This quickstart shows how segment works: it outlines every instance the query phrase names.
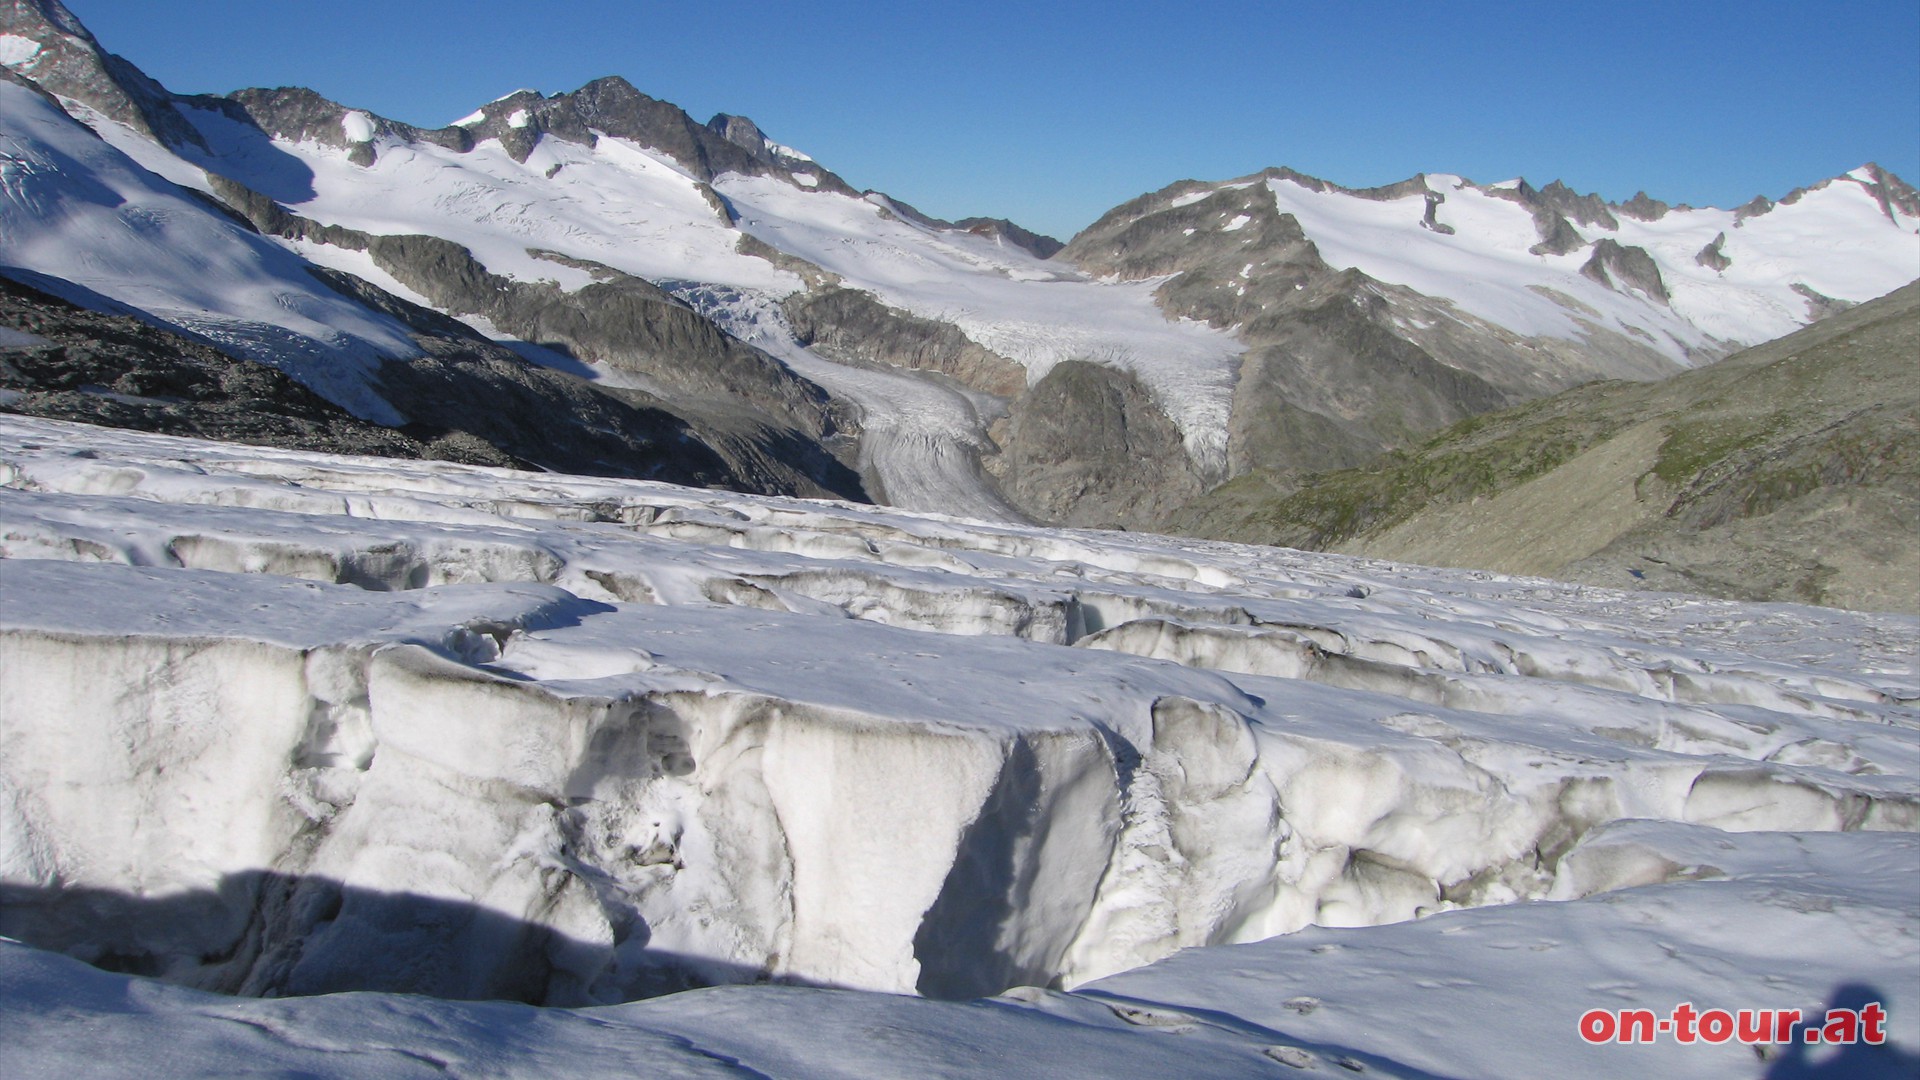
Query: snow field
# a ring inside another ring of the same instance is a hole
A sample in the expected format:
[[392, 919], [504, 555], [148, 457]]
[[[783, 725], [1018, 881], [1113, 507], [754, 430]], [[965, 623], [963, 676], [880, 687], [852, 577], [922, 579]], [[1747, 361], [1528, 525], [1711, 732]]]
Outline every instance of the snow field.
[[24, 86], [0, 84], [0, 235], [11, 263], [80, 287], [68, 300], [97, 308], [104, 300], [134, 309], [154, 321], [206, 338], [236, 355], [272, 364], [361, 417], [383, 423], [402, 421], [365, 381], [382, 357], [416, 356], [418, 349], [398, 323], [349, 301], [313, 279], [295, 256], [219, 215], [123, 155]]
[[[1791, 287], [1801, 282], [1824, 295], [1856, 303], [1875, 298], [1912, 280], [1920, 266], [1920, 221], [1903, 217], [1890, 221], [1861, 183], [1846, 176], [1760, 216], [1737, 222], [1735, 212], [1711, 208], [1674, 210], [1652, 223], [1617, 214], [1619, 229], [1574, 224], [1588, 243], [1604, 239], [1649, 251], [1671, 296], [1670, 304], [1602, 286], [1577, 272], [1593, 254], [1588, 246], [1560, 256], [1528, 253], [1540, 239], [1527, 207], [1496, 197], [1457, 176], [1432, 174], [1426, 187], [1444, 196], [1436, 220], [1455, 229], [1450, 235], [1416, 227], [1426, 209], [1425, 195], [1376, 202], [1332, 190], [1317, 193], [1287, 178], [1267, 182], [1281, 212], [1294, 215], [1329, 263], [1337, 269], [1356, 267], [1374, 278], [1455, 302], [1462, 310], [1523, 334], [1579, 339], [1589, 333], [1585, 320], [1647, 340], [1678, 363], [1690, 364], [1688, 349], [1714, 351], [1713, 342], [1753, 345], [1790, 333], [1809, 322], [1807, 299]], [[1698, 264], [1695, 256], [1721, 234], [1732, 265], [1720, 272]], [[1580, 306], [1569, 308], [1541, 290], [1570, 297]]]

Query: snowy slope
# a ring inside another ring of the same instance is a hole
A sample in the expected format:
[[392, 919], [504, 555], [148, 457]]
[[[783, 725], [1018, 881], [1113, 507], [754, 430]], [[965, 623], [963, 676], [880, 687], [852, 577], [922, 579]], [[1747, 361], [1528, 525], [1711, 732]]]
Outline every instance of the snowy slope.
[[1153, 300], [1154, 282], [1097, 282], [1061, 263], [1039, 260], [1023, 250], [963, 232], [930, 229], [890, 212], [881, 196], [859, 201], [839, 195], [806, 193], [768, 177], [724, 177], [714, 185], [742, 214], [741, 228], [761, 240], [839, 274], [849, 285], [869, 290], [890, 305], [955, 324], [977, 342], [1025, 367], [1031, 384], [1062, 360], [1082, 358], [1137, 373], [1181, 428], [1189, 451], [1205, 468], [1223, 469], [1225, 421], [1230, 410], [1233, 370], [1241, 347], [1224, 333], [1189, 320], [1168, 320]]
[[[1731, 210], [1677, 208], [1649, 221], [1615, 212], [1608, 222], [1574, 226], [1586, 244], [1565, 254], [1531, 252], [1541, 239], [1530, 209], [1493, 192], [1518, 187], [1517, 180], [1485, 189], [1457, 176], [1428, 174], [1419, 189], [1391, 199], [1367, 198], [1338, 188], [1314, 189], [1286, 176], [1264, 181], [1281, 212], [1295, 216], [1329, 263], [1456, 303], [1460, 309], [1527, 336], [1578, 337], [1597, 324], [1648, 340], [1676, 362], [1687, 363], [1696, 351], [1714, 354], [1716, 342], [1752, 345], [1784, 335], [1810, 322], [1808, 298], [1791, 287], [1798, 282], [1825, 296], [1858, 303], [1878, 297], [1920, 276], [1920, 217], [1880, 205], [1868, 191], [1862, 169], [1764, 213], [1747, 218]], [[1579, 273], [1593, 256], [1591, 244], [1604, 238], [1649, 252], [1671, 299], [1602, 283]], [[1718, 237], [1726, 238], [1719, 249], [1731, 264], [1719, 271], [1696, 258]], [[1441, 197], [1433, 221], [1450, 232], [1420, 226], [1431, 196]]]
[[[1913, 1051], [1916, 851], [1920, 814], [1920, 627], [1911, 619], [1636, 595], [1318, 555], [1120, 534], [1054, 532], [838, 504], [754, 498], [658, 485], [270, 451], [7, 417], [0, 420], [0, 884], [0, 934], [195, 987], [277, 994], [362, 989], [592, 1005], [704, 982], [785, 981], [963, 998], [1034, 985], [990, 1004], [939, 1005], [839, 992], [741, 987], [585, 1014], [362, 996], [235, 1004], [0, 947], [10, 1065], [64, 1068], [76, 1017], [99, 1026], [110, 1059], [161, 1023], [193, 1034], [170, 1051], [188, 1072], [256, 1052], [293, 1069], [346, 1038], [363, 1049], [339, 1068], [406, 1069], [397, 1052], [522, 1076], [661, 1044], [691, 1070], [723, 1053], [775, 1075], [995, 1074], [1014, 1058], [967, 1059], [956, 1047], [990, 1035], [1071, 1075], [1165, 1075], [1251, 1075], [1349, 1059], [1380, 1075], [1524, 1076], [1542, 1057], [1605, 1075], [1572, 1030], [1586, 1007], [1816, 1007], [1845, 984], [1871, 985]], [[1724, 1075], [1746, 1048], [1668, 1047], [1650, 1053], [1670, 1075]], [[820, 1033], [879, 1024], [910, 1040], [844, 1056]], [[1465, 1009], [1489, 1018], [1479, 1037], [1448, 1044], [1436, 1032]]]
[[0, 80], [0, 255], [5, 263], [81, 287], [66, 298], [96, 307], [103, 297], [172, 327], [194, 333], [235, 354], [273, 364], [364, 418], [397, 424], [398, 415], [366, 387], [365, 379], [383, 357], [416, 356], [419, 350], [398, 323], [347, 300], [312, 278], [299, 258], [246, 229], [125, 157], [39, 95], [13, 81]]
[[592, 147], [558, 138], [544, 137], [524, 163], [516, 161], [492, 138], [465, 153], [383, 134], [367, 141], [379, 156], [365, 167], [349, 160], [350, 150], [314, 140], [268, 139], [260, 130], [208, 109], [186, 108], [184, 113], [210, 145], [209, 155], [190, 148], [182, 152], [213, 170], [240, 180], [307, 217], [380, 235], [425, 233], [461, 243], [492, 272], [524, 281], [552, 280], [573, 289], [591, 282], [590, 274], [531, 254], [545, 250], [600, 263], [643, 278], [711, 281], [783, 294], [800, 287], [799, 278], [733, 250], [738, 235], [685, 169], [666, 155], [608, 136]]
[[[459, 242], [495, 274], [577, 288], [591, 281], [589, 273], [537, 255], [547, 251], [599, 263], [658, 283], [691, 282], [778, 301], [802, 289], [800, 277], [737, 249], [747, 235], [838, 275], [847, 283], [913, 314], [953, 322], [977, 342], [1025, 366], [1034, 381], [1061, 359], [1094, 359], [1135, 370], [1167, 401], [1193, 452], [1218, 464], [1237, 345], [1226, 335], [1194, 323], [1168, 321], [1152, 299], [1152, 283], [1095, 283], [1066, 265], [1043, 261], [1016, 247], [961, 231], [926, 226], [893, 213], [883, 198], [861, 199], [779, 177], [723, 175], [711, 187], [727, 200], [724, 211], [685, 167], [663, 152], [604, 134], [591, 146], [547, 135], [521, 163], [490, 138], [465, 153], [383, 134], [370, 141], [377, 157], [368, 167], [351, 161], [351, 150], [316, 140], [273, 139], [208, 109], [186, 111], [212, 151], [182, 150], [197, 164], [247, 183], [309, 219], [379, 235], [425, 233]], [[898, 425], [902, 417], [885, 396], [855, 396], [878, 427]], [[109, 137], [118, 142], [142, 138], [120, 126]], [[763, 341], [776, 354], [793, 342]]]

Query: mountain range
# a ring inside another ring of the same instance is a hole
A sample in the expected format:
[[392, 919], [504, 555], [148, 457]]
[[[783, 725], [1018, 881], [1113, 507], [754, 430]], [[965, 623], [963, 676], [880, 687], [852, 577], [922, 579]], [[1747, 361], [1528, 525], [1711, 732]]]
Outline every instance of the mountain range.
[[[105, 49], [57, 0], [15, 0], [0, 11], [6, 161], [0, 211], [6, 274], [23, 287], [273, 367], [359, 420], [393, 429], [420, 451], [783, 493], [838, 496], [1003, 520], [1142, 529], [1174, 527], [1180, 507], [1235, 476], [1348, 468], [1466, 418], [1599, 379], [1656, 380], [1702, 365], [1903, 285], [1920, 271], [1920, 195], [1876, 165], [1731, 210], [1668, 205], [1643, 194], [1618, 205], [1565, 187], [1426, 174], [1383, 188], [1349, 189], [1281, 167], [1227, 182], [1183, 181], [1115, 208], [1065, 245], [996, 219], [937, 220], [886, 194], [861, 190], [739, 115], [699, 122], [614, 76], [556, 96], [519, 90], [441, 129], [418, 129], [293, 88], [178, 97]], [[113, 410], [78, 391], [125, 375], [68, 370], [66, 388], [17, 378], [13, 392], [67, 390], [65, 413], [37, 396], [26, 407], [71, 417]]]
[[[1359, 190], [1281, 168], [1142, 194], [1063, 243], [995, 218], [943, 221], [850, 182], [736, 114], [703, 122], [615, 77], [555, 96], [519, 90], [441, 128], [411, 127], [294, 87], [178, 96], [108, 52], [58, 0], [0, 0], [0, 1030], [0, 1075], [439, 1077], [1163, 1077], [1912, 1076], [1920, 1059], [1920, 628], [1914, 520], [1920, 505], [1920, 198], [1875, 165], [1728, 211], [1435, 173]], [[1704, 1037], [1613, 1046], [1596, 1032], [1689, 1008]], [[1835, 1015], [1885, 1022], [1886, 1039], [1829, 1037]], [[1771, 1038], [1730, 1032], [1749, 1006], [1783, 1018]]]

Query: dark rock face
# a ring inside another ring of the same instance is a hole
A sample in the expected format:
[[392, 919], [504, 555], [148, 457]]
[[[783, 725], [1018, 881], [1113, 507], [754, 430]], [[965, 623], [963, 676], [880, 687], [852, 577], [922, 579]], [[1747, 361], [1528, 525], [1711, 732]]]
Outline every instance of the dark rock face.
[[1003, 486], [1005, 495], [1024, 511], [1043, 521], [1074, 527], [1151, 528], [1203, 488], [1189, 466], [1178, 429], [1132, 374], [1081, 360], [1059, 363], [1012, 407]]
[[771, 164], [774, 156], [767, 144], [768, 140], [755, 123], [750, 118], [720, 113], [710, 119], [707, 126], [727, 141], [745, 150], [756, 159]]
[[1854, 302], [1833, 298], [1820, 293], [1802, 282], [1793, 282], [1790, 287], [1807, 301], [1809, 321], [1816, 322], [1858, 306]]
[[308, 266], [308, 272], [330, 288], [368, 307], [388, 315], [420, 334], [479, 344], [491, 344], [490, 340], [467, 325], [437, 311], [409, 302], [349, 273], [318, 266]]
[[840, 276], [804, 259], [784, 252], [748, 233], [742, 232], [735, 243], [735, 251], [741, 254], [764, 259], [776, 267], [794, 274], [802, 279], [810, 290], [841, 285], [843, 280]]
[[1438, 361], [1429, 351], [1397, 334], [1390, 305], [1363, 274], [1349, 271], [1321, 280], [1274, 306], [1244, 328], [1243, 339], [1259, 343], [1244, 356], [1230, 424], [1231, 471], [1237, 473], [1254, 468], [1326, 469], [1354, 464], [1387, 447], [1404, 444], [1418, 435], [1511, 402], [1514, 397], [1475, 375]]
[[717, 485], [764, 491], [783, 489], [779, 484], [765, 484], [766, 476], [741, 476], [713, 449], [698, 439], [685, 421], [639, 395], [610, 393], [579, 379], [530, 365], [499, 346], [421, 337], [426, 356], [387, 362], [377, 380], [383, 395], [418, 425], [464, 430], [532, 466], [566, 472], [663, 480], [698, 486]]
[[799, 342], [841, 362], [878, 363], [942, 373], [978, 391], [1011, 398], [1026, 389], [1026, 369], [973, 342], [954, 324], [921, 318], [885, 305], [865, 291], [834, 287], [807, 293], [795, 293], [782, 307]]
[[1538, 191], [1539, 202], [1580, 225], [1617, 231], [1619, 224], [1608, 204], [1597, 194], [1579, 195], [1558, 179]]
[[1064, 248], [1064, 244], [1053, 237], [1032, 232], [1008, 220], [1000, 218], [967, 217], [954, 222], [955, 226], [968, 232], [992, 238], [1006, 244], [1023, 249], [1041, 259], [1051, 258]]
[[482, 315], [516, 337], [562, 351], [584, 362], [606, 364], [700, 399], [754, 407], [817, 438], [832, 435], [840, 426], [840, 415], [824, 390], [792, 373], [778, 360], [735, 339], [649, 282], [608, 270], [599, 281], [571, 293], [553, 285], [521, 283], [489, 273], [461, 246], [433, 236], [371, 237], [367, 249], [378, 264], [447, 312]]
[[1549, 210], [1540, 209], [1535, 211], [1535, 225], [1542, 235], [1542, 240], [1528, 249], [1530, 253], [1538, 255], [1563, 255], [1578, 250], [1585, 245], [1585, 239], [1565, 218]]
[[[445, 432], [397, 431], [359, 420], [271, 367], [230, 357], [208, 345], [125, 316], [88, 311], [14, 281], [0, 277], [0, 325], [41, 339], [39, 343], [0, 349], [0, 411], [176, 435], [318, 451], [414, 458], [430, 456], [430, 445]], [[494, 452], [483, 464], [510, 464], [508, 456]]]
[[1707, 245], [1696, 255], [1695, 260], [1697, 264], [1719, 272], [1724, 271], [1732, 265], [1732, 260], [1721, 250], [1726, 241], [1726, 236], [1723, 232], [1716, 235], [1715, 239]]
[[822, 171], [808, 158], [794, 154], [772, 142], [750, 118], [721, 113], [709, 120], [706, 126], [727, 141], [743, 149], [757, 161], [773, 169], [795, 172], [804, 171], [818, 175]]
[[[486, 107], [490, 125], [506, 124], [508, 109], [528, 108], [527, 132], [543, 131], [574, 142], [591, 145], [597, 142], [596, 129], [611, 136], [628, 139], [667, 153], [701, 179], [710, 180], [720, 172], [733, 171], [754, 175], [767, 171], [751, 154], [694, 120], [678, 107], [643, 94], [622, 78], [610, 77], [593, 81], [577, 91], [526, 104], [511, 101]], [[485, 133], [499, 134], [498, 127], [487, 127]]]
[[[1256, 273], [1290, 270], [1305, 273], [1326, 267], [1294, 218], [1279, 213], [1268, 191], [1261, 185], [1222, 189], [1179, 207], [1171, 204], [1197, 186], [1184, 182], [1136, 200], [1107, 215], [1074, 238], [1058, 255], [1091, 274], [1131, 280], [1174, 274], [1199, 274], [1215, 284], [1235, 280], [1248, 261], [1254, 262]], [[1171, 306], [1168, 314], [1206, 319], [1218, 326], [1238, 321], [1226, 309], [1235, 306], [1222, 299], [1213, 302], [1214, 312], [1204, 315], [1197, 301]], [[1179, 287], [1178, 279], [1169, 283], [1166, 294], [1196, 297], [1191, 287]], [[1223, 227], [1242, 215], [1249, 221], [1230, 232]]]
[[1755, 217], [1768, 213], [1774, 208], [1775, 203], [1764, 196], [1755, 196], [1755, 198], [1735, 210], [1735, 226], [1739, 227], [1748, 218]]
[[1897, 222], [1896, 212], [1909, 217], [1920, 217], [1920, 192], [1897, 176], [1885, 170], [1876, 163], [1869, 163], [1863, 167], [1869, 178], [1861, 183], [1874, 197], [1890, 220]]
[[1653, 199], [1644, 191], [1640, 191], [1632, 198], [1621, 204], [1617, 209], [1621, 214], [1645, 222], [1659, 221], [1672, 209], [1667, 203]]
[[1649, 253], [1638, 247], [1621, 245], [1609, 238], [1598, 241], [1594, 246], [1592, 255], [1579, 272], [1595, 281], [1617, 291], [1630, 287], [1642, 291], [1648, 298], [1666, 304], [1670, 299], [1657, 265]]

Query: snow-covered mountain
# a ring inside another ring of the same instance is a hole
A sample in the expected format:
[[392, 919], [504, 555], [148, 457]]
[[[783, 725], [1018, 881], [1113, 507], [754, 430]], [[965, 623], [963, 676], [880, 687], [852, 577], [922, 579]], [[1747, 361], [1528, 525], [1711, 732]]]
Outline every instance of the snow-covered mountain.
[[[584, 361], [551, 348], [527, 350], [533, 361], [489, 341], [479, 331], [302, 256], [296, 244], [262, 234], [239, 210], [205, 192], [216, 183], [165, 148], [204, 154], [206, 139], [184, 117], [194, 114], [96, 44], [59, 4], [18, 3], [1, 10], [8, 68], [0, 74], [0, 256], [13, 279], [87, 308], [133, 314], [161, 329], [279, 368], [359, 418], [416, 430], [474, 438], [529, 464], [618, 475], [663, 475], [751, 490], [859, 496], [864, 492], [853, 470], [833, 459], [847, 410], [777, 360], [743, 344], [641, 279], [606, 280], [584, 289], [524, 286], [491, 274], [454, 244], [418, 235], [385, 237], [372, 246], [455, 273], [531, 326], [552, 327], [551, 345], [652, 365], [661, 376], [581, 381]], [[662, 448], [682, 447], [691, 471], [662, 458]], [[72, 117], [82, 117], [109, 137], [101, 138]], [[586, 309], [606, 313], [598, 323], [582, 315]], [[526, 428], [563, 428], [557, 437]]]
[[[1542, 1073], [1910, 1075], [1919, 1044], [1920, 625], [1913, 618], [1638, 594], [1345, 557], [1029, 524], [1151, 525], [1228, 476], [1343, 464], [1446, 423], [1594, 378], [1660, 379], [1920, 277], [1920, 197], [1874, 166], [1728, 212], [1437, 175], [1356, 191], [1281, 169], [1222, 183], [1185, 181], [1118, 207], [1064, 247], [1001, 220], [940, 221], [846, 180], [734, 114], [704, 123], [614, 77], [556, 96], [518, 90], [441, 129], [417, 129], [294, 88], [179, 98], [109, 52], [56, 0], [4, 0], [0, 34], [0, 409], [226, 437], [225, 444], [0, 414], [0, 1074], [632, 1075], [636, 1060], [689, 1076], [1535, 1076]], [[1872, 1000], [1890, 1015], [1893, 1046], [1587, 1045], [1577, 1024], [1590, 1008], [1854, 1008]]]
[[1421, 176], [1383, 188], [1351, 190], [1282, 168], [1219, 185], [1186, 181], [1118, 207], [1076, 238], [1060, 256], [1115, 279], [1158, 281], [1157, 295], [1169, 313], [1232, 331], [1244, 345], [1228, 437], [1230, 472], [1346, 467], [1434, 428], [1596, 378], [1656, 379], [1776, 337], [1848, 304], [1877, 297], [1920, 276], [1920, 196], [1896, 177], [1867, 166], [1774, 203], [1761, 198], [1735, 211], [1666, 206], [1643, 195], [1617, 206], [1553, 183], [1538, 191], [1521, 180], [1480, 186], [1455, 176]]
[[[704, 125], [614, 77], [554, 97], [519, 90], [442, 129], [416, 129], [294, 89], [178, 99], [108, 53], [54, 0], [16, 0], [0, 14], [7, 69], [50, 92], [110, 145], [73, 158], [21, 144], [47, 184], [118, 191], [144, 167], [142, 199], [166, 202], [172, 237], [138, 221], [51, 217], [21, 203], [5, 226], [45, 241], [10, 261], [270, 358], [364, 416], [388, 415], [356, 371], [407, 346], [377, 311], [314, 325], [330, 304], [285, 258], [348, 273], [393, 297], [460, 318], [534, 361], [714, 412], [742, 404], [840, 454], [861, 471], [868, 494], [901, 505], [1085, 524], [1152, 525], [1207, 487], [1254, 468], [1338, 467], [1463, 417], [1598, 377], [1657, 378], [1776, 336], [1846, 303], [1866, 301], [1920, 275], [1920, 200], [1901, 180], [1871, 166], [1785, 197], [1729, 211], [1668, 207], [1644, 196], [1617, 206], [1566, 189], [1428, 175], [1382, 189], [1349, 190], [1282, 169], [1226, 183], [1183, 182], [1115, 209], [1061, 250], [1005, 221], [938, 222], [883, 194], [859, 191], [802, 152], [777, 144], [747, 118], [722, 114]], [[249, 255], [223, 271], [126, 279], [118, 251], [234, 229], [217, 207], [234, 209], [263, 235], [223, 239]], [[22, 101], [15, 142], [59, 126]], [[729, 354], [711, 339], [689, 356], [688, 341], [722, 331], [753, 349]]]

